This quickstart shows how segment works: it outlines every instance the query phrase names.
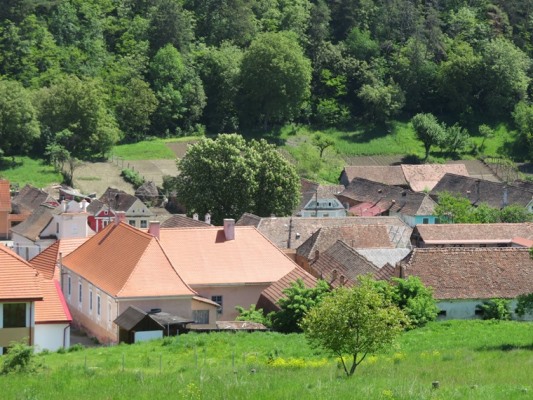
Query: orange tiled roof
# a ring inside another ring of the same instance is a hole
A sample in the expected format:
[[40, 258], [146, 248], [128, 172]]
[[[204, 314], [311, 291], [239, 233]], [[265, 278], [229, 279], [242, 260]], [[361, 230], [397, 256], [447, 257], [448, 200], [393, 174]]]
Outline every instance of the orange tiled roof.
[[82, 276], [91, 283], [112, 296], [121, 297], [182, 296], [192, 296], [196, 294], [182, 279], [178, 274], [167, 257], [160, 244], [151, 234], [140, 231], [122, 222], [118, 224], [111, 224], [87, 241], [76, 250], [63, 258], [63, 265], [75, 273]]
[[85, 238], [72, 238], [62, 239], [57, 241], [29, 261], [32, 267], [39, 271], [45, 280], [54, 278], [59, 280], [59, 271], [56, 267], [60, 256], [65, 257], [88, 240], [86, 236]]
[[201, 228], [165, 229], [160, 229], [160, 241], [166, 253], [179, 273], [189, 285], [265, 283], [275, 282], [294, 269], [296, 264], [254, 227], [235, 226], [235, 240], [225, 240], [224, 232], [222, 227]]
[[7, 180], [0, 179], [0, 212], [2, 211], [6, 212], [11, 212], [12, 208], [11, 207], [10, 186], [9, 181]]
[[402, 164], [401, 166], [406, 179], [413, 191], [417, 191], [432, 190], [435, 186], [446, 173], [451, 173], [464, 176], [469, 176], [468, 172], [464, 164], [432, 164], [412, 165]]
[[40, 278], [37, 271], [27, 262], [5, 246], [0, 245], [0, 301], [17, 300], [42, 300], [43, 296], [40, 284]]
[[35, 303], [35, 324], [54, 323], [63, 323], [72, 321], [72, 319], [59, 284], [56, 280], [41, 279], [41, 286], [44, 297], [43, 300]]

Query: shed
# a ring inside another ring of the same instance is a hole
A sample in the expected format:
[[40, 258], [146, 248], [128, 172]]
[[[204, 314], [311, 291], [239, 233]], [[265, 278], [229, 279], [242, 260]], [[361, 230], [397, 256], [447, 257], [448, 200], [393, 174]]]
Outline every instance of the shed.
[[135, 342], [136, 333], [143, 332], [161, 332], [159, 336], [173, 336], [186, 331], [186, 325], [195, 321], [184, 318], [160, 311], [159, 309], [154, 309], [149, 312], [146, 312], [134, 306], [130, 306], [114, 320], [114, 323], [119, 326], [119, 342], [124, 342], [130, 344]]

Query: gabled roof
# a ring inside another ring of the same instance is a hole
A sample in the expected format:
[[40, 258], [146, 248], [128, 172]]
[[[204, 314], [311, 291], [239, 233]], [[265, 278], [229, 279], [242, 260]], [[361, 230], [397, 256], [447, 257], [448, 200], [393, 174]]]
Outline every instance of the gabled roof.
[[467, 248], [446, 248], [415, 248], [410, 257], [403, 267], [404, 277], [413, 276], [418, 276], [424, 284], [433, 288], [435, 298], [439, 300], [468, 299], [514, 298], [521, 294], [533, 293], [533, 262], [527, 248], [498, 248], [494, 247], [480, 248], [471, 247]]
[[426, 216], [433, 215], [437, 203], [427, 195], [423, 193], [407, 192], [397, 199], [394, 200], [390, 208], [390, 212], [396, 212], [411, 216]]
[[10, 189], [10, 184], [8, 180], [0, 179], [0, 212], [11, 212], [12, 210], [11, 204]]
[[160, 230], [160, 243], [177, 271], [189, 285], [260, 284], [275, 282], [292, 270], [296, 264], [266, 238], [256, 229], [252, 227], [235, 227], [235, 240], [226, 240], [223, 227], [209, 227], [207, 228], [165, 228]]
[[356, 252], [364, 257], [378, 268], [381, 268], [387, 264], [394, 266], [398, 262], [404, 259], [412, 250], [408, 248], [374, 248], [372, 249], [355, 249]]
[[464, 164], [429, 164], [413, 165], [403, 164], [401, 165], [406, 181], [408, 182], [411, 189], [416, 192], [420, 192], [433, 189], [433, 188], [446, 173], [452, 173], [458, 175], [469, 176], [468, 172]]
[[507, 191], [507, 205], [515, 204], [526, 207], [532, 199], [533, 195], [533, 191], [524, 187], [520, 187], [505, 183], [488, 181], [447, 173], [441, 179], [431, 192], [432, 196], [436, 197], [443, 192], [447, 192], [460, 195], [469, 199], [472, 205], [477, 205], [483, 202], [494, 208], [501, 208], [504, 204], [505, 191]]
[[154, 181], [147, 181], [137, 188], [135, 192], [135, 196], [144, 201], [145, 200], [149, 199], [156, 198], [160, 195], [158, 191], [157, 186]]
[[53, 211], [55, 207], [52, 207], [46, 204], [40, 204], [28, 217], [28, 218], [21, 223], [11, 228], [12, 232], [20, 235], [32, 241], [38, 240], [41, 233], [50, 223], [53, 218]]
[[113, 322], [123, 329], [130, 331], [132, 329], [145, 318], [149, 318], [152, 320], [163, 329], [167, 327], [168, 325], [183, 324], [194, 322], [194, 320], [184, 318], [164, 312], [152, 313], [148, 313], [134, 306], [129, 306], [126, 310], [115, 319]]
[[363, 178], [388, 185], [405, 186], [409, 186], [401, 166], [396, 165], [394, 166], [345, 166], [343, 172], [346, 177], [348, 182], [350, 182], [355, 178]]
[[161, 228], [168, 228], [191, 227], [210, 227], [211, 225], [203, 221], [193, 219], [182, 214], [175, 214], [161, 223]]
[[328, 282], [332, 287], [347, 286], [352, 286], [356, 284], [358, 276], [369, 274], [373, 275], [378, 271], [377, 267], [341, 240], [337, 240], [332, 246], [319, 255], [318, 259], [314, 260], [310, 265], [317, 275]]
[[37, 324], [64, 323], [71, 322], [72, 318], [62, 292], [58, 281], [54, 279], [41, 279], [41, 287], [44, 298], [43, 301], [39, 301], [35, 303], [35, 323]]
[[341, 193], [344, 189], [344, 185], [324, 185], [310, 181], [306, 179], [302, 178], [301, 180], [301, 200], [296, 213], [304, 209], [307, 204], [312, 200], [318, 199], [318, 201], [328, 199], [334, 199], [336, 194]]
[[50, 279], [54, 278], [59, 280], [59, 272], [57, 267], [60, 256], [65, 257], [88, 240], [88, 236], [83, 238], [74, 238], [60, 239], [33, 258], [29, 261], [30, 265], [38, 271], [42, 275], [44, 279]]
[[321, 228], [317, 231], [305, 242], [297, 248], [297, 254], [306, 258], [309, 260], [314, 258], [317, 250], [321, 253], [331, 247], [336, 241], [341, 240], [353, 248], [393, 248], [386, 226], [380, 225], [360, 225], [358, 226], [342, 226]]
[[412, 229], [397, 216], [389, 217], [344, 217], [340, 218], [318, 217], [267, 217], [263, 218], [250, 214], [244, 214], [236, 225], [243, 226], [247, 224], [254, 226], [264, 235], [277, 246], [282, 249], [296, 249], [321, 227], [336, 226], [382, 225], [386, 226], [392, 242], [395, 243], [395, 247], [405, 247], [409, 246]]
[[43, 294], [40, 283], [41, 279], [37, 271], [31, 267], [31, 265], [11, 250], [5, 246], [0, 245], [0, 301], [19, 300], [26, 300], [31, 301], [42, 300]]
[[441, 244], [454, 243], [458, 244], [491, 242], [498, 243], [511, 243], [515, 237], [520, 237], [526, 239], [533, 240], [533, 223], [497, 223], [493, 224], [434, 224], [416, 225], [413, 233], [418, 235], [426, 244]]
[[100, 201], [109, 206], [115, 211], [128, 211], [131, 207], [138, 200], [138, 198], [119, 189], [108, 187], [104, 193], [99, 199]]
[[317, 283], [317, 279], [305, 271], [301, 267], [297, 266], [287, 274], [267, 287], [266, 289], [262, 291], [256, 306], [257, 309], [262, 309], [267, 312], [280, 310], [278, 302], [281, 298], [285, 297], [284, 290], [290, 288], [293, 282], [295, 282], [300, 278], [303, 282], [306, 288], [310, 288], [315, 287]]
[[20, 214], [25, 213], [30, 213], [44, 203], [48, 203], [51, 205], [56, 206], [60, 204], [47, 193], [30, 185], [26, 185], [12, 200], [12, 205], [14, 213]]
[[95, 199], [91, 201], [91, 202], [87, 207], [87, 212], [93, 215], [95, 215], [101, 211], [104, 207], [108, 208], [108, 206], [103, 202], [97, 199]]
[[112, 223], [63, 259], [63, 265], [75, 273], [83, 277], [94, 285], [112, 296], [119, 297], [185, 296], [192, 296], [196, 294], [182, 279], [177, 273], [158, 240], [151, 235], [122, 222], [118, 224]]

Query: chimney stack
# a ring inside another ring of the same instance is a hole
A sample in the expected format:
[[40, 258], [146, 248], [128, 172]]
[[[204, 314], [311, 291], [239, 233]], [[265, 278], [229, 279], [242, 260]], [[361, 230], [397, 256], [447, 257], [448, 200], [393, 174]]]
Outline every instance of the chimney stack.
[[87, 209], [88, 203], [86, 199], [83, 199], [81, 203], [81, 207], [83, 212], [87, 212]]
[[224, 219], [224, 231], [225, 237], [227, 241], [236, 239], [235, 238], [235, 220], [233, 219]]
[[211, 217], [210, 213], [206, 213], [205, 216], [205, 223], [210, 224], [211, 224]]
[[125, 220], [125, 212], [123, 211], [116, 211], [115, 214], [115, 225], [117, 225], [121, 222], [124, 222]]
[[61, 204], [62, 206], [62, 212], [67, 212], [67, 206], [68, 204], [67, 200], [62, 200]]
[[194, 213], [192, 218], [194, 219], [192, 220], [199, 220], [199, 216], [198, 213]]
[[149, 226], [148, 233], [152, 235], [154, 237], [158, 239], [160, 238], [160, 222], [158, 221], [150, 221]]

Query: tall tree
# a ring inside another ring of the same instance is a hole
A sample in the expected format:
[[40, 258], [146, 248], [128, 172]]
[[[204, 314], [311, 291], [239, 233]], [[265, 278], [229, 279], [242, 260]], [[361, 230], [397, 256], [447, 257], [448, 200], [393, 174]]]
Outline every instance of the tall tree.
[[429, 157], [431, 146], [440, 144], [445, 137], [446, 132], [443, 126], [438, 121], [434, 115], [421, 113], [414, 116], [411, 121], [417, 137], [423, 143], [425, 150], [425, 161]]
[[37, 117], [37, 113], [32, 104], [30, 94], [20, 83], [13, 81], [0, 80], [0, 155], [14, 155], [23, 153], [29, 149], [40, 134], [40, 129]]
[[170, 44], [181, 52], [186, 52], [194, 37], [193, 24], [193, 17], [192, 13], [184, 9], [181, 0], [156, 0], [154, 6], [150, 8], [149, 18], [150, 22], [149, 29], [149, 38], [152, 54], [155, 54], [160, 49]]
[[266, 131], [270, 123], [283, 123], [298, 116], [304, 104], [310, 94], [311, 68], [310, 62], [305, 56], [294, 35], [287, 33], [282, 32], [278, 33], [265, 33], [260, 35], [252, 43], [244, 55], [241, 68], [241, 87], [240, 100], [241, 118], [245, 124], [250, 126], [258, 122], [262, 123]]
[[[42, 127], [50, 133], [51, 137], [45, 145], [57, 143], [63, 146], [74, 157], [81, 159], [88, 159], [106, 155], [121, 138], [121, 133], [118, 129], [115, 119], [104, 100], [104, 94], [98, 82], [92, 79], [82, 80], [74, 76], [66, 76], [49, 87], [41, 89], [36, 95], [36, 102]], [[66, 134], [57, 136], [61, 131]]]
[[292, 165], [281, 156], [274, 147], [263, 141], [255, 141], [247, 142], [242, 136], [234, 134], [220, 134], [216, 140], [204, 139], [190, 147], [184, 158], [178, 161], [178, 168], [180, 172], [175, 181], [176, 191], [180, 203], [186, 206], [188, 212], [202, 214], [211, 213], [213, 222], [220, 225], [225, 217], [237, 219], [245, 212], [251, 212], [262, 216], [277, 215], [288, 215], [296, 205], [299, 199], [299, 179]]
[[308, 340], [312, 345], [322, 348], [331, 353], [340, 360], [347, 376], [352, 376], [358, 366], [368, 355], [389, 347], [409, 323], [407, 316], [395, 305], [378, 291], [372, 282], [364, 280], [359, 285], [349, 289], [341, 287], [328, 296], [317, 306], [311, 309], [304, 318], [301, 325]]

